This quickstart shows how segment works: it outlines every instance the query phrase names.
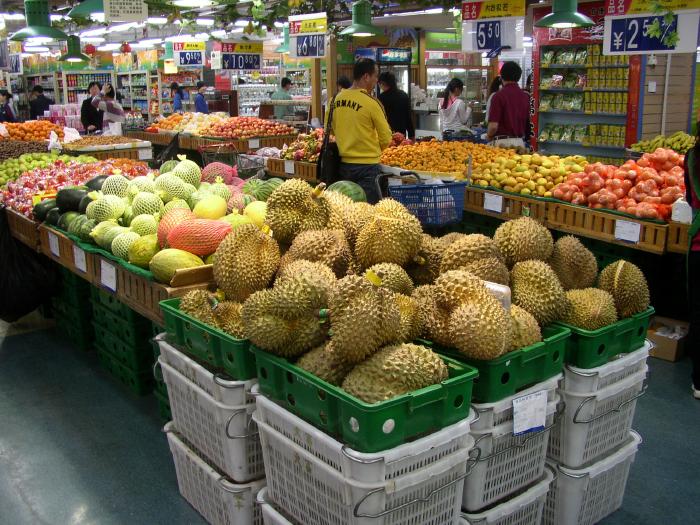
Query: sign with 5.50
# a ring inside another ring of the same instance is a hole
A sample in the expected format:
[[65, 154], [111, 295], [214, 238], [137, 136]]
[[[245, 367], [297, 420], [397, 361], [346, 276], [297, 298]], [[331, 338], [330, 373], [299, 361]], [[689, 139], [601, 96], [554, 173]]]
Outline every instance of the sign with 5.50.
[[462, 21], [485, 19], [504, 18], [513, 17], [524, 17], [526, 13], [525, 4], [525, 0], [481, 0], [479, 1], [462, 2]]
[[462, 38], [463, 50], [473, 52], [486, 52], [502, 48], [508, 48], [512, 50], [522, 49], [522, 39], [523, 35], [522, 26], [522, 18], [507, 18], [502, 20], [498, 19], [486, 20], [474, 20], [463, 23]]

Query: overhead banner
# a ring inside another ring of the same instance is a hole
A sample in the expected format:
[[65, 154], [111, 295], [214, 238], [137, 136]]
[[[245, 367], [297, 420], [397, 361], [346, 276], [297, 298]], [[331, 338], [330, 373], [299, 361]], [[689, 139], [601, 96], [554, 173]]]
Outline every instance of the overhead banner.
[[175, 65], [178, 67], [203, 67], [205, 59], [205, 52], [206, 46], [205, 42], [194, 42], [188, 41], [186, 42], [173, 42], [173, 48]]
[[507, 19], [474, 20], [463, 23], [462, 34], [462, 50], [469, 52], [488, 52], [504, 48], [508, 50], [518, 50], [523, 49], [523, 45], [524, 27], [523, 18], [505, 18]]
[[660, 54], [685, 53], [696, 53], [698, 41], [698, 25], [700, 21], [700, 9], [671, 15], [669, 19], [663, 15], [656, 15], [652, 14], [642, 15], [607, 16], [604, 21], [603, 50], [603, 55], [630, 55], [655, 53]]
[[263, 48], [263, 44], [260, 40], [259, 42], [221, 42], [222, 62], [222, 70], [257, 70], [261, 69]]
[[606, 4], [606, 14], [611, 16], [615, 15], [636, 14], [649, 14], [654, 3], [662, 12], [686, 10], [700, 9], [700, 0], [655, 0], [653, 3], [648, 0], [608, 0]]
[[298, 35], [325, 35], [328, 28], [326, 12], [324, 12], [299, 15], [295, 15], [289, 16], [289, 34], [291, 38]]
[[148, 18], [148, 8], [146, 3], [141, 0], [103, 0], [103, 6], [105, 18], [105, 22], [142, 22]]
[[484, 19], [493, 19], [515, 17], [525, 17], [526, 11], [525, 0], [485, 0], [481, 1], [462, 2], [462, 20], [466, 21]]

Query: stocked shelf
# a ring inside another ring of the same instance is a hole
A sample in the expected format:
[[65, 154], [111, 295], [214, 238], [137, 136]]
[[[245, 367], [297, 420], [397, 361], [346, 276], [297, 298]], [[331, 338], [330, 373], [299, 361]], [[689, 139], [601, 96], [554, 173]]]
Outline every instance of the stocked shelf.
[[554, 115], [581, 116], [604, 117], [608, 117], [623, 118], [627, 116], [626, 114], [622, 113], [607, 113], [601, 112], [579, 111], [553, 110], [549, 110], [545, 111], [540, 111], [539, 114], [542, 115], [547, 115], [549, 114]]

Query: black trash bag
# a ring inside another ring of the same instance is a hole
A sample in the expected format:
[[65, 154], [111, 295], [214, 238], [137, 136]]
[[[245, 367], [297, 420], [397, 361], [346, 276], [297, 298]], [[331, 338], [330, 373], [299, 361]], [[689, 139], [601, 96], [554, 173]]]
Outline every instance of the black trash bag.
[[179, 133], [176, 133], [173, 137], [170, 142], [149, 164], [150, 168], [157, 169], [166, 161], [176, 159], [179, 152]]
[[0, 207], [0, 318], [8, 323], [13, 322], [35, 310], [56, 293], [59, 282], [56, 265], [46, 257], [32, 250], [12, 237], [9, 229], [5, 207]]

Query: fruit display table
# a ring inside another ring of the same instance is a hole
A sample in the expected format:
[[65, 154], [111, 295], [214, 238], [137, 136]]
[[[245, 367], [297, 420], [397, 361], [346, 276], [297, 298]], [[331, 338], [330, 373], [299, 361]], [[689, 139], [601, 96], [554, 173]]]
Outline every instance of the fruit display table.
[[172, 139], [174, 135], [173, 133], [166, 133], [162, 132], [158, 133], [154, 133], [142, 131], [127, 131], [123, 133], [125, 136], [141, 140], [147, 141], [154, 145], [158, 145], [163, 146], [168, 145]]
[[316, 163], [308, 162], [270, 158], [267, 162], [267, 170], [272, 176], [286, 178], [299, 178], [311, 182], [316, 182], [317, 168]]
[[153, 159], [152, 143], [148, 141], [134, 140], [134, 142], [121, 144], [94, 146], [77, 149], [66, 149], [66, 152], [75, 155], [89, 155], [99, 160], [105, 160], [111, 158], [125, 158], [145, 161]]
[[7, 216], [8, 226], [12, 236], [32, 249], [39, 251], [40, 243], [38, 227], [39, 223], [30, 219], [19, 213], [9, 208], [5, 208], [5, 212]]
[[294, 135], [285, 135], [262, 137], [253, 137], [246, 139], [232, 139], [224, 137], [217, 137], [186, 135], [180, 135], [180, 148], [187, 150], [198, 150], [199, 147], [223, 142], [230, 144], [234, 144], [237, 150], [241, 153], [246, 153], [249, 151], [265, 147], [273, 147], [281, 149], [284, 145], [292, 142], [297, 137]]

